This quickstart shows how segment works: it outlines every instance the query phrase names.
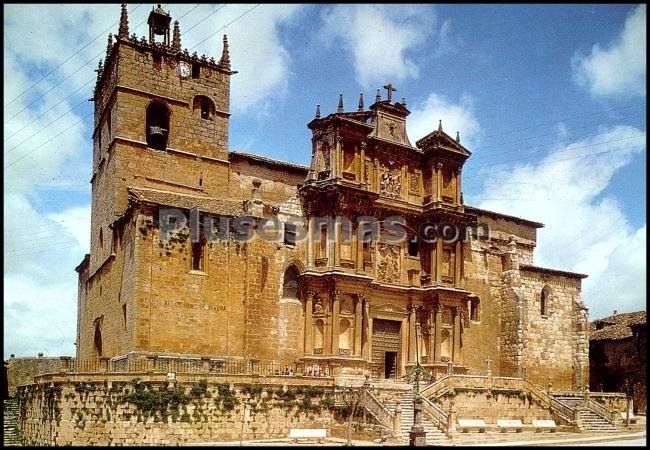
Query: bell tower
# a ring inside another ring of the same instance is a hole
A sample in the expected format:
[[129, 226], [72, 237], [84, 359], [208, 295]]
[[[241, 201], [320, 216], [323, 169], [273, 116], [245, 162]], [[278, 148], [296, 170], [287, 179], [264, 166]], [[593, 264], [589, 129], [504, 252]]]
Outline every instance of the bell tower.
[[91, 244], [90, 270], [97, 268], [112, 254], [113, 238], [110, 228], [116, 217], [121, 216], [128, 206], [128, 188], [147, 188], [184, 194], [227, 197], [228, 159], [228, 134], [230, 110], [230, 77], [237, 72], [231, 70], [228, 40], [223, 35], [223, 49], [219, 59], [198, 54], [182, 47], [180, 23], [158, 4], [148, 16], [149, 38], [130, 33], [127, 6], [122, 3], [118, 34], [108, 36], [105, 60], [99, 61], [96, 84], [92, 100], [95, 104], [93, 142]]

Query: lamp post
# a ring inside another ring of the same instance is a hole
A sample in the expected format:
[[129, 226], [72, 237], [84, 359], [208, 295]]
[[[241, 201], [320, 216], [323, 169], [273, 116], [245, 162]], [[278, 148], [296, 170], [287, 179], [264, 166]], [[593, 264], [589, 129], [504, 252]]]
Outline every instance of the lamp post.
[[423, 400], [419, 388], [419, 381], [422, 369], [419, 362], [419, 354], [418, 343], [420, 332], [420, 323], [416, 321], [416, 337], [415, 341], [416, 359], [416, 365], [414, 373], [415, 377], [414, 415], [414, 421], [409, 434], [411, 446], [426, 446], [426, 432], [421, 424], [422, 404]]
[[629, 430], [630, 424], [630, 404], [631, 390], [631, 386], [629, 376], [626, 376], [625, 379], [624, 384], [624, 388], [626, 396], [626, 428], [628, 428]]

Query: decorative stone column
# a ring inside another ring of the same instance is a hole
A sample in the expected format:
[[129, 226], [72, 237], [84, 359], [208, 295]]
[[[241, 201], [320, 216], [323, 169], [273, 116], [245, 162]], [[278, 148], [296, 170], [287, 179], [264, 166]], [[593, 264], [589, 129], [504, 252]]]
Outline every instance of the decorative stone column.
[[442, 189], [443, 185], [442, 178], [442, 173], [443, 163], [439, 162], [435, 164], [436, 170], [436, 187], [437, 185], [436, 194], [436, 201], [440, 202], [442, 199]]
[[342, 176], [343, 152], [343, 148], [342, 143], [344, 138], [340, 135], [336, 137], [335, 168], [336, 168], [335, 175], [336, 178], [341, 178]]
[[460, 286], [462, 281], [462, 269], [463, 261], [462, 248], [462, 244], [460, 236], [456, 242], [455, 247], [455, 256], [454, 279], [454, 283], [456, 286]]
[[341, 290], [331, 290], [332, 306], [332, 316], [331, 314], [332, 321], [331, 352], [332, 355], [339, 355], [339, 336], [340, 321], [339, 319]]
[[370, 181], [365, 179], [365, 170], [366, 164], [365, 157], [366, 143], [365, 141], [360, 143], [360, 148], [359, 171], [359, 180], [363, 185], [363, 183], [367, 183]]
[[396, 403], [393, 426], [393, 433], [395, 437], [399, 438], [401, 437], [402, 415], [402, 411], [401, 404], [400, 400], [397, 400]]
[[441, 362], [441, 346], [442, 316], [442, 312], [443, 308], [441, 304], [437, 303], [434, 308], [435, 320], [435, 330], [434, 353], [434, 357], [436, 362]]
[[313, 307], [313, 303], [314, 291], [307, 291], [305, 299], [305, 309], [304, 336], [305, 340], [304, 345], [304, 352], [309, 355], [313, 354], [313, 321], [312, 317]]
[[448, 422], [447, 427], [448, 433], [452, 433], [456, 431], [456, 415], [457, 411], [456, 411], [454, 399], [452, 398], [450, 401], [450, 407], [448, 417]]
[[442, 258], [443, 244], [442, 239], [438, 238], [436, 241], [436, 249], [435, 254], [436, 252], [435, 265], [435, 281], [439, 284], [442, 280]]
[[371, 343], [372, 324], [369, 315], [369, 303], [367, 299], [365, 299], [362, 307], [363, 319], [363, 332], [365, 333], [366, 339], [362, 341], [362, 357], [367, 360], [371, 359], [370, 351]]
[[456, 175], [456, 204], [459, 205], [461, 204], [461, 181], [462, 169], [460, 166], [457, 170]]
[[314, 267], [314, 244], [315, 240], [313, 235], [315, 231], [314, 226], [314, 218], [310, 218], [308, 222], [307, 243], [307, 247], [306, 251], [307, 253], [306, 257], [307, 263], [307, 269], [310, 269]]
[[355, 310], [355, 315], [354, 352], [353, 351], [354, 356], [361, 356], [362, 346], [362, 331], [363, 313], [362, 311], [364, 298], [363, 294], [358, 294], [356, 299]]
[[460, 364], [460, 335], [461, 331], [460, 322], [461, 317], [460, 310], [457, 306], [454, 310], [453, 340], [453, 350], [452, 361], [456, 364]]
[[342, 225], [341, 221], [339, 217], [335, 217], [334, 228], [334, 241], [333, 245], [334, 251], [334, 267], [340, 267], [341, 254], [342, 236]]
[[357, 273], [363, 271], [364, 267], [363, 266], [363, 240], [359, 234], [361, 229], [357, 223], [356, 231], [353, 235], [353, 242], [355, 245], [355, 268]]
[[413, 305], [409, 305], [409, 336], [408, 359], [409, 362], [415, 362], [416, 360], [415, 348], [416, 344], [416, 307]]

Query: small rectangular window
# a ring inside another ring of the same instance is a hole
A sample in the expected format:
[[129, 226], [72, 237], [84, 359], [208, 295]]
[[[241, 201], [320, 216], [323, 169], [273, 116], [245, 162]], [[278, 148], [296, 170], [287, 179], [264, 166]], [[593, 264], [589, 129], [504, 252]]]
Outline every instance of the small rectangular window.
[[419, 254], [419, 243], [416, 236], [413, 236], [408, 242], [408, 252], [409, 256], [413, 257], [417, 257]]
[[195, 78], [199, 78], [200, 74], [200, 66], [198, 63], [194, 63], [193, 65], [192, 63], [192, 78], [197, 79]]
[[160, 55], [153, 55], [153, 68], [157, 70], [161, 70], [162, 68], [162, 56]]
[[285, 223], [284, 236], [284, 242], [286, 245], [295, 246], [296, 244], [296, 235], [297, 233], [295, 224]]
[[127, 305], [125, 304], [123, 305], [122, 306], [123, 316], [124, 324], [124, 328], [126, 331], [127, 327]]
[[196, 242], [192, 244], [192, 270], [199, 271], [203, 271], [204, 267], [204, 263], [203, 259], [204, 253], [203, 242]]

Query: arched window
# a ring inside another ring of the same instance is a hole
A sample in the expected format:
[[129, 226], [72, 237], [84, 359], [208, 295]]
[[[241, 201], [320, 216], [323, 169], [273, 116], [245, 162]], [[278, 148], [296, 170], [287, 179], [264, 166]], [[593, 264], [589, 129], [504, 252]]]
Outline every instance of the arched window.
[[152, 101], [148, 106], [146, 112], [146, 130], [147, 144], [148, 146], [157, 150], [166, 150], [167, 146], [169, 131], [169, 121], [170, 111], [165, 103], [158, 101]]
[[193, 107], [194, 111], [199, 110], [201, 119], [212, 120], [214, 116], [215, 110], [214, 104], [211, 99], [205, 96], [195, 96], [193, 103]]
[[552, 293], [550, 286], [545, 286], [541, 291], [540, 306], [540, 312], [542, 316], [549, 316], [550, 306], [551, 295]]
[[102, 338], [100, 324], [96, 322], [95, 326], [94, 339], [94, 345], [98, 356], [101, 357], [102, 355]]
[[283, 281], [282, 297], [285, 298], [294, 298], [294, 299], [298, 297], [298, 280], [299, 272], [295, 265], [290, 265], [285, 271]]

